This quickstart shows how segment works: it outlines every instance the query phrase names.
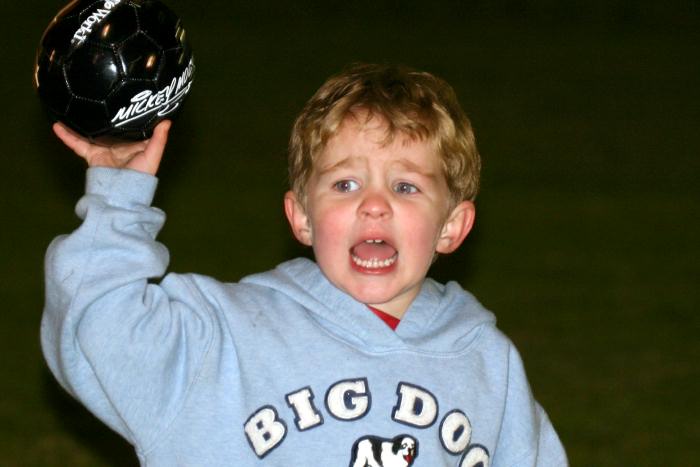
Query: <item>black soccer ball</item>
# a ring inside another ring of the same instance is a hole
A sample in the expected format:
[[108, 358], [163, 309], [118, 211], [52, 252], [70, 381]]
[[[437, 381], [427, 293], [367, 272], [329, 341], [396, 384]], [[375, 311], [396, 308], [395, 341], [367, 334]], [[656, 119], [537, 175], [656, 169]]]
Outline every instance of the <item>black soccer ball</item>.
[[34, 81], [39, 97], [51, 118], [62, 122], [78, 133], [96, 142], [112, 142], [116, 140], [141, 140], [149, 138], [158, 121], [175, 118], [191, 88], [195, 70], [192, 52], [180, 18], [158, 0], [73, 0], [60, 11], [48, 26], [41, 39], [36, 58]]

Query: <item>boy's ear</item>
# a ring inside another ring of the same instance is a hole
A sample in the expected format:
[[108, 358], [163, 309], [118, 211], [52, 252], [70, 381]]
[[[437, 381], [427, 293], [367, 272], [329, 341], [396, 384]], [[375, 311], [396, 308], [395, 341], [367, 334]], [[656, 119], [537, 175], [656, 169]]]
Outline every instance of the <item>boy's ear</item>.
[[469, 201], [463, 201], [454, 208], [448, 216], [443, 226], [436, 248], [436, 252], [444, 254], [451, 253], [457, 249], [472, 229], [475, 217], [475, 206], [473, 202]]
[[292, 191], [288, 191], [284, 197], [284, 205], [285, 213], [293, 233], [297, 240], [303, 244], [308, 246], [312, 246], [312, 234], [309, 219], [304, 208]]

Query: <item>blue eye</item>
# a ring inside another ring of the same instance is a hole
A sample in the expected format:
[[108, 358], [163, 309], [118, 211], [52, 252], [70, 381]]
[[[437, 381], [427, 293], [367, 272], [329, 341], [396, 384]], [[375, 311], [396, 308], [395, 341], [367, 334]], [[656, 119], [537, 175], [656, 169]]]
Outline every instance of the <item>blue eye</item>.
[[334, 184], [334, 189], [341, 192], [351, 192], [356, 190], [359, 188], [359, 184], [355, 181], [351, 180], [342, 180]]
[[418, 188], [414, 185], [406, 182], [400, 182], [394, 187], [394, 191], [397, 193], [402, 194], [413, 194], [419, 192]]

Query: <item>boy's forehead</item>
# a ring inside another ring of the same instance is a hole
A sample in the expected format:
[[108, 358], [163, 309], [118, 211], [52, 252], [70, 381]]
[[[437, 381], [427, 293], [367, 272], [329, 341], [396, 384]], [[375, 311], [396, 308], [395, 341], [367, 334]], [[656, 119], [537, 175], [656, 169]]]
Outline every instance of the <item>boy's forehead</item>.
[[371, 112], [364, 109], [356, 109], [346, 114], [339, 123], [329, 139], [337, 138], [343, 135], [353, 139], [362, 137], [381, 145], [391, 144], [395, 138], [411, 139], [407, 133], [394, 129], [385, 116], [376, 112]]
[[431, 139], [421, 138], [399, 130], [392, 132], [385, 118], [374, 116], [368, 118], [346, 117], [330, 137], [314, 162], [315, 168], [323, 173], [334, 168], [348, 167], [365, 163], [371, 158], [378, 157], [389, 159], [391, 163], [413, 171], [425, 171], [427, 167], [432, 167], [439, 163], [439, 157], [436, 143]]

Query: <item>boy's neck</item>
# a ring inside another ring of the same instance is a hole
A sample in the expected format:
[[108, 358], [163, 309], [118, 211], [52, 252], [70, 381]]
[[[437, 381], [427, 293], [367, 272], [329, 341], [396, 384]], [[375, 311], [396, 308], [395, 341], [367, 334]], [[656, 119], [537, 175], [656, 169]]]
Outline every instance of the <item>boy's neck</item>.
[[401, 320], [419, 293], [419, 289], [416, 289], [398, 296], [387, 302], [374, 304], [366, 303], [367, 306], [377, 309], [399, 320]]

